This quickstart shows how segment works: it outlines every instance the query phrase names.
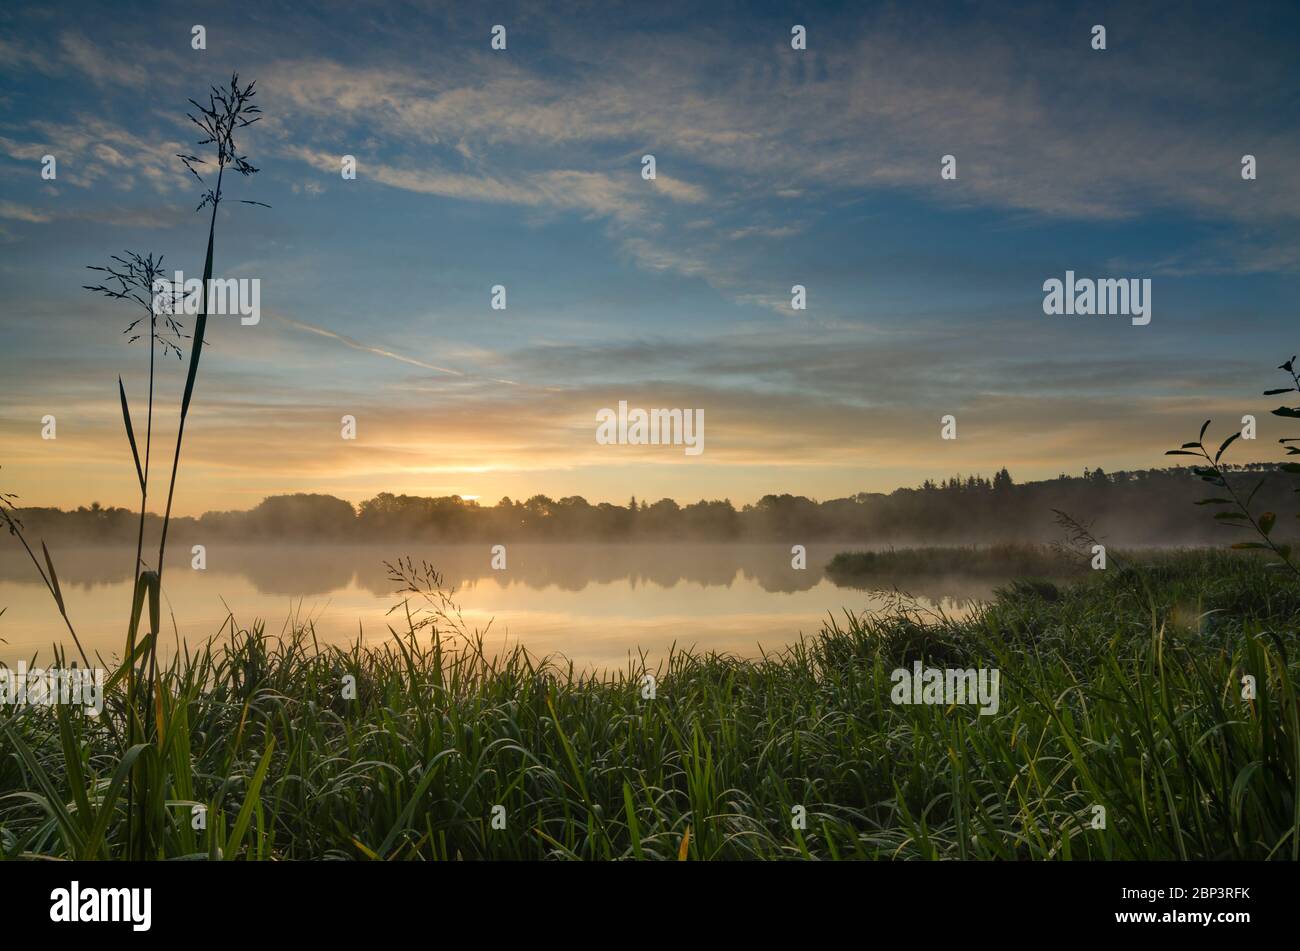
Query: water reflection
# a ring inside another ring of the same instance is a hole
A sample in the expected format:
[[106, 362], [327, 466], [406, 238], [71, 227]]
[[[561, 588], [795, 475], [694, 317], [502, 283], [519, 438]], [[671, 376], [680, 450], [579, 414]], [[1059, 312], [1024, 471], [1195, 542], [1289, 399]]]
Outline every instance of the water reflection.
[[[823, 579], [823, 565], [837, 552], [853, 545], [809, 545], [807, 570], [792, 569], [789, 546], [755, 544], [519, 544], [507, 545], [507, 571], [492, 570], [490, 545], [404, 545], [400, 548], [373, 546], [210, 546], [205, 550], [208, 574], [232, 574], [247, 580], [260, 593], [292, 596], [325, 594], [354, 582], [377, 595], [393, 590], [383, 563], [403, 556], [426, 561], [433, 565], [453, 588], [466, 588], [489, 576], [506, 585], [523, 585], [536, 589], [551, 587], [577, 592], [593, 585], [625, 580], [634, 587], [651, 583], [667, 589], [685, 581], [706, 586], [730, 586], [739, 579], [752, 579], [766, 592], [808, 591]], [[62, 584], [88, 586], [118, 583], [128, 579], [135, 548], [105, 547], [57, 552], [56, 562]], [[13, 555], [0, 557], [0, 580], [40, 584], [29, 562]], [[170, 552], [167, 572], [191, 570], [189, 551]]]
[[[507, 545], [507, 571], [492, 569], [490, 545], [320, 546], [208, 546], [206, 571], [193, 570], [188, 548], [169, 554], [164, 590], [172, 643], [200, 641], [215, 632], [231, 609], [242, 624], [261, 617], [276, 631], [293, 611], [313, 619], [322, 640], [340, 642], [362, 634], [369, 639], [387, 636], [386, 608], [397, 599], [384, 562], [407, 556], [428, 562], [441, 573], [471, 623], [542, 653], [560, 652], [582, 663], [614, 663], [639, 646], [655, 652], [675, 643], [745, 654], [791, 642], [801, 633], [814, 633], [828, 613], [882, 607], [884, 600], [870, 593], [836, 586], [823, 572], [835, 553], [859, 545], [808, 545], [806, 570], [793, 569], [789, 544], [522, 544]], [[60, 579], [75, 625], [89, 649], [115, 654], [123, 638], [134, 547], [104, 547], [54, 551]], [[11, 660], [64, 641], [66, 633], [30, 563], [11, 550], [0, 555], [0, 633], [0, 659]], [[987, 598], [993, 586], [988, 580], [951, 577], [881, 579], [918, 597], [923, 604], [958, 612], [969, 600]]]

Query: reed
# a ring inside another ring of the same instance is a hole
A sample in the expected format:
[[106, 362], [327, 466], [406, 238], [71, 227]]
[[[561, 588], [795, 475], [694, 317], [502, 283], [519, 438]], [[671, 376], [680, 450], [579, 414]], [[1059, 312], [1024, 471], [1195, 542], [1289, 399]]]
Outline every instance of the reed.
[[1002, 543], [985, 546], [930, 546], [895, 548], [879, 551], [849, 551], [836, 554], [826, 566], [827, 574], [839, 584], [861, 587], [881, 586], [888, 587], [894, 579], [956, 575], [1000, 578], [1034, 576], [1065, 578], [1076, 576], [1088, 568], [1088, 558], [1062, 547], [1030, 544]]

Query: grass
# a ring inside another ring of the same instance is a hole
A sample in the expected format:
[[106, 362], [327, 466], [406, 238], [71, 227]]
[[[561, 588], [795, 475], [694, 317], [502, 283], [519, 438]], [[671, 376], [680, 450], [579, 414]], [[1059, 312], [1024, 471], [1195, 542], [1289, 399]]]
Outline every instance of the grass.
[[[1297, 823], [1300, 730], [1295, 686], [1300, 585], [1252, 559], [1212, 552], [1181, 552], [1149, 565], [1091, 573], [1074, 585], [1019, 583], [959, 621], [900, 607], [890, 615], [831, 618], [819, 634], [758, 661], [677, 652], [657, 672], [656, 697], [643, 699], [642, 663], [596, 678], [523, 653], [486, 657], [440, 606], [437, 621], [405, 609], [406, 635], [381, 648], [319, 647], [308, 629], [282, 639], [232, 624], [203, 649], [159, 668], [155, 739], [126, 747], [103, 721], [126, 716], [119, 684], [98, 721], [66, 708], [0, 707], [0, 849], [5, 857], [114, 858], [128, 854], [124, 777], [133, 769], [148, 777], [137, 835], [155, 858], [293, 859], [673, 859], [832, 858], [913, 859], [1295, 859], [1300, 851]], [[936, 666], [1000, 668], [999, 713], [980, 717], [974, 708], [891, 704], [889, 672], [918, 659]], [[1257, 700], [1241, 699], [1243, 672], [1257, 680]], [[792, 828], [793, 807], [806, 808], [806, 828]], [[196, 830], [193, 804], [206, 807], [206, 827]], [[1106, 809], [1106, 828], [1091, 827], [1098, 804]], [[492, 827], [496, 805], [504, 806], [505, 829]]]

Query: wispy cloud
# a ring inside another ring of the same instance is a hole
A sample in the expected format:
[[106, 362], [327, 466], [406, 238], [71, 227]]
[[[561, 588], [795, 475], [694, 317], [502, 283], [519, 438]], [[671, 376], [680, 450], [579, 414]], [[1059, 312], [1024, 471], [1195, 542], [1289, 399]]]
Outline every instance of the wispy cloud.
[[143, 60], [132, 55], [122, 55], [120, 51], [105, 50], [79, 33], [68, 31], [60, 36], [61, 61], [87, 76], [95, 83], [119, 85], [129, 87], [142, 87], [148, 82], [149, 72]]
[[190, 150], [183, 139], [142, 137], [137, 131], [99, 116], [80, 115], [74, 121], [64, 122], [42, 119], [31, 120], [19, 133], [23, 138], [0, 136], [0, 152], [18, 161], [38, 163], [46, 153], [55, 156], [58, 164], [58, 182], [82, 188], [103, 185], [127, 192], [140, 183], [159, 193], [170, 193], [186, 186], [186, 174], [176, 158], [178, 152]]

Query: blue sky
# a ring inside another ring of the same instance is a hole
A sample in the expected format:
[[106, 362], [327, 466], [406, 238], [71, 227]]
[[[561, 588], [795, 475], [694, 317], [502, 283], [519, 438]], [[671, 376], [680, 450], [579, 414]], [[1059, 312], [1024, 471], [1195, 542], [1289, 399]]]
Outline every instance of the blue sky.
[[[1300, 239], [1295, 5], [1091, 5], [725, 5], [493, 5], [351, 4], [11, 4], [0, 12], [0, 342], [0, 455], [4, 486], [30, 504], [131, 503], [135, 487], [114, 391], [119, 372], [139, 407], [147, 353], [120, 335], [133, 313], [81, 290], [90, 265], [124, 249], [160, 252], [190, 275], [200, 274], [206, 230], [197, 188], [174, 155], [195, 150], [184, 107], [234, 70], [256, 82], [266, 119], [239, 140], [258, 172], [226, 193], [273, 206], [224, 205], [217, 225], [217, 274], [261, 280], [261, 324], [217, 319], [201, 371], [177, 509], [244, 508], [277, 491], [327, 491], [356, 501], [383, 490], [480, 496], [727, 497], [742, 503], [774, 490], [830, 497], [1008, 466], [1019, 480], [1082, 470], [1151, 467], [1211, 415], [1226, 428], [1248, 411], [1262, 420], [1256, 459], [1277, 455], [1264, 388], [1281, 385], [1271, 369], [1294, 351]], [[594, 413], [622, 399], [634, 406], [704, 408], [707, 451], [692, 459], [665, 447], [597, 446]], [[1065, 274], [1152, 279], [1153, 322], [1044, 316], [1042, 282]], [[181, 364], [163, 373], [162, 446], [171, 441]], [[959, 439], [939, 440], [939, 416], [957, 416]], [[340, 415], [358, 417], [358, 440], [339, 440]], [[489, 309], [491, 285], [507, 286], [508, 310]], [[1241, 155], [1257, 156], [1258, 180], [1241, 180]], [[43, 154], [58, 157], [58, 180], [41, 181]], [[58, 418], [58, 440], [40, 440], [42, 415]], [[807, 26], [808, 50], [789, 48], [794, 23]], [[807, 286], [808, 310], [789, 308], [794, 283]], [[357, 156], [357, 180], [341, 180], [341, 155]], [[942, 155], [957, 157], [957, 180], [940, 180]], [[191, 25], [206, 26], [207, 50], [190, 49]], [[506, 26], [507, 50], [489, 49], [490, 29]], [[1089, 47], [1095, 23], [1107, 27], [1107, 50]], [[644, 153], [656, 155], [657, 180], [640, 177]]]

